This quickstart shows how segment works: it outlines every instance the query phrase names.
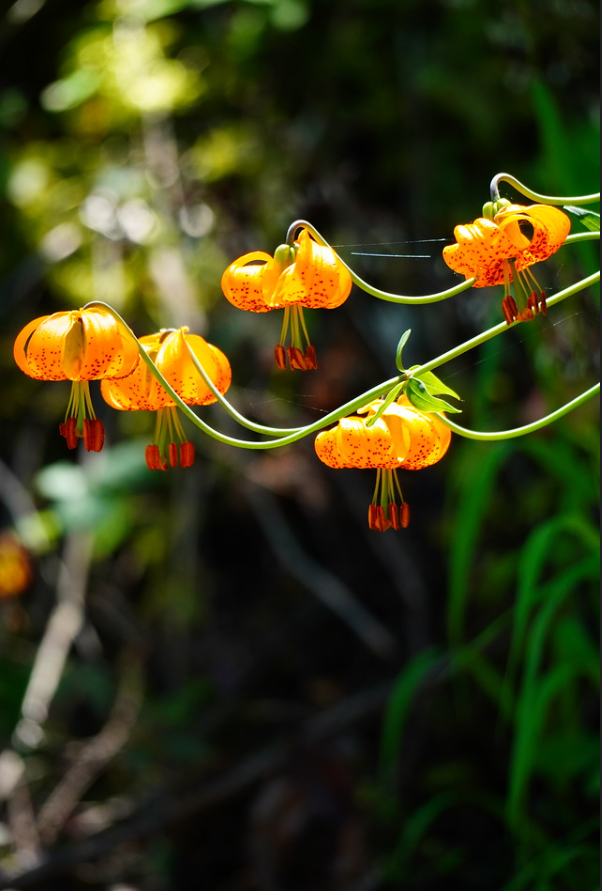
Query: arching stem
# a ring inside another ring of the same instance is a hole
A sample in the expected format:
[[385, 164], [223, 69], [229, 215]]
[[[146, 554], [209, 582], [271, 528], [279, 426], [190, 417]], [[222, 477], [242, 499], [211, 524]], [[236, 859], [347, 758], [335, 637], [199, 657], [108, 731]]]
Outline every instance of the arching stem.
[[540, 203], [559, 206], [564, 205], [584, 205], [598, 202], [600, 199], [600, 193], [596, 193], [574, 197], [568, 197], [548, 196], [537, 193], [530, 189], [522, 183], [515, 177], [507, 173], [497, 173], [491, 181], [490, 188], [491, 200], [496, 201], [500, 199], [499, 186], [500, 182], [504, 182], [512, 186], [514, 189], [530, 199]]
[[[422, 296], [412, 296], [400, 295], [382, 291], [378, 289], [361, 279], [347, 263], [337, 254], [338, 259], [348, 271], [354, 283], [368, 294], [384, 301], [401, 304], [410, 304], [419, 305], [439, 302], [469, 289], [477, 279], [473, 278], [461, 282], [455, 286], [444, 291]], [[286, 240], [288, 244], [293, 245], [298, 228], [306, 228], [319, 244], [326, 247], [331, 247], [324, 237], [319, 233], [311, 223], [303, 220], [296, 220], [288, 229]]]

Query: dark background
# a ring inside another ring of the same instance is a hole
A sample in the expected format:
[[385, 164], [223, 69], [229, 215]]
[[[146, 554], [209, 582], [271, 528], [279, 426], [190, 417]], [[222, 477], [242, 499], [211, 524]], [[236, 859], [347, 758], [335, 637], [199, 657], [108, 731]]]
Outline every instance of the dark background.
[[[590, 402], [538, 435], [487, 445], [457, 438], [440, 465], [401, 479], [413, 516], [409, 529], [382, 535], [366, 528], [373, 473], [328, 470], [316, 460], [311, 437], [284, 451], [238, 451], [195, 435], [195, 468], [152, 475], [142, 461], [154, 420], [144, 413], [117, 414], [94, 398], [108, 433], [102, 454], [68, 453], [58, 433], [69, 385], [29, 380], [14, 367], [11, 342], [30, 318], [102, 299], [118, 308], [138, 335], [184, 323], [226, 351], [233, 368], [232, 402], [260, 422], [287, 427], [309, 422], [395, 373], [395, 345], [408, 327], [407, 365], [426, 361], [501, 320], [497, 289], [473, 290], [444, 303], [410, 308], [377, 301], [357, 289], [340, 310], [307, 314], [320, 370], [305, 375], [273, 370], [280, 314], [252, 315], [236, 310], [222, 298], [219, 282], [226, 265], [248, 250], [274, 251], [294, 219], [309, 219], [361, 276], [384, 290], [416, 295], [442, 290], [457, 282], [439, 254], [455, 225], [479, 217], [493, 175], [505, 169], [540, 193], [571, 196], [594, 192], [598, 178], [598, 4], [576, 0], [492, 3], [469, 0], [256, 0], [120, 0], [90, 3], [20, 0], [2, 12], [0, 118], [1, 473], [2, 525], [23, 541], [32, 564], [32, 584], [0, 602], [0, 866], [7, 874], [0, 887], [94, 891], [367, 891], [379, 889], [490, 891], [593, 891], [597, 886], [597, 406]], [[591, 288], [439, 370], [464, 401], [460, 423], [479, 429], [503, 429], [536, 419], [587, 389], [597, 377], [597, 295]], [[563, 247], [537, 274], [549, 295], [596, 269], [593, 246]], [[246, 437], [217, 407], [199, 412], [223, 431]], [[49, 679], [42, 706], [30, 700], [36, 664]]]

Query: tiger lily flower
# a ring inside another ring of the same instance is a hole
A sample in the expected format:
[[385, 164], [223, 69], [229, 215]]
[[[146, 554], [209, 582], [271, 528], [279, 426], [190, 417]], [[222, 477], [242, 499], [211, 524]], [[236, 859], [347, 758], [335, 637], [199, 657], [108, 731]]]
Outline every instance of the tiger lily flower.
[[570, 231], [570, 221], [567, 215], [557, 207], [540, 204], [525, 206], [501, 202], [502, 206], [492, 218], [482, 217], [469, 224], [456, 226], [454, 230], [456, 244], [446, 246], [443, 250], [443, 259], [451, 269], [465, 275], [466, 279], [475, 278], [474, 288], [504, 284], [503, 312], [507, 323], [530, 320], [540, 311], [546, 313], [545, 294], [528, 267], [548, 258], [558, 250], [565, 241]]
[[[314, 241], [306, 229], [302, 230], [293, 246], [281, 245], [273, 256], [261, 251], [248, 253], [232, 263], [223, 274], [221, 284], [225, 297], [237, 308], [253, 312], [266, 312], [284, 308], [284, 319], [279, 343], [275, 348], [275, 359], [280, 370], [286, 368], [287, 358], [291, 369], [308, 370], [317, 368], [316, 354], [309, 337], [303, 315], [303, 307], [314, 309], [322, 308], [333, 309], [341, 305], [349, 295], [352, 284], [350, 273], [331, 248], [320, 245]], [[289, 327], [291, 332], [291, 346], [285, 348]]]
[[[166, 470], [168, 466], [191, 466], [194, 462], [194, 446], [186, 438], [179, 419], [176, 404], [152, 373], [145, 362], [141, 362], [131, 374], [119, 380], [102, 380], [101, 393], [106, 402], [114, 409], [132, 411], [138, 410], [157, 411], [157, 419], [153, 440], [146, 450], [146, 463], [150, 470]], [[140, 338], [139, 343], [156, 366], [183, 401], [190, 405], [206, 405], [217, 401], [194, 364], [191, 355], [192, 351], [220, 393], [225, 393], [231, 384], [231, 369], [227, 358], [218, 348], [208, 343], [200, 336], [188, 333], [188, 327], [176, 329], [163, 329], [155, 334]]]
[[398, 469], [417, 470], [436, 464], [445, 454], [451, 441], [451, 430], [433, 414], [420, 411], [412, 406], [407, 397], [403, 396], [391, 403], [373, 423], [368, 425], [367, 420], [374, 416], [383, 403], [382, 399], [375, 400], [358, 412], [368, 417], [351, 416], [340, 420], [335, 427], [317, 434], [315, 448], [318, 458], [328, 466], [335, 468], [371, 468], [377, 470], [377, 479], [372, 502], [369, 507], [368, 518], [369, 528], [381, 531], [409, 526], [410, 509], [403, 497], [397, 474]]
[[60, 312], [34, 319], [20, 331], [14, 343], [14, 359], [24, 373], [35, 379], [53, 381], [72, 380], [72, 388], [64, 422], [59, 429], [69, 448], [76, 448], [78, 438], [83, 438], [87, 451], [100, 451], [104, 442], [104, 429], [101, 421], [96, 418], [89, 391], [89, 380], [123, 377], [134, 369], [139, 359], [138, 348], [133, 334], [107, 310], [99, 306], [72, 311]]

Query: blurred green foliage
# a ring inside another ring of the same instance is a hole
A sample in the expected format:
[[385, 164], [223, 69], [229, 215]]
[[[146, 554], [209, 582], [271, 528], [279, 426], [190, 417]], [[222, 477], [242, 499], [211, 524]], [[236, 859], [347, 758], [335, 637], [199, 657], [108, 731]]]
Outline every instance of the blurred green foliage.
[[[0, 492], [4, 525], [15, 526], [32, 551], [37, 578], [23, 598], [0, 603], [0, 735], [23, 759], [30, 803], [38, 818], [61, 780], [112, 719], [129, 728], [123, 743], [85, 789], [47, 847], [49, 861], [91, 835], [93, 845], [59, 878], [51, 871], [29, 887], [95, 891], [124, 884], [150, 891], [213, 889], [316, 891], [402, 888], [411, 891], [571, 891], [598, 887], [597, 834], [598, 420], [591, 403], [534, 437], [497, 445], [457, 441], [442, 464], [403, 482], [414, 512], [411, 529], [375, 538], [364, 526], [371, 481], [352, 471], [328, 472], [314, 460], [311, 443], [273, 454], [234, 453], [212, 442], [198, 442], [199, 459], [190, 472], [152, 476], [142, 458], [153, 420], [144, 413], [104, 413], [108, 444], [99, 456], [66, 455], [57, 431], [66, 389], [24, 378], [11, 361], [13, 337], [30, 318], [100, 298], [118, 308], [140, 336], [162, 326], [188, 325], [228, 352], [234, 371], [233, 402], [264, 423], [286, 425], [310, 420], [394, 372], [395, 345], [406, 328], [414, 332], [405, 350], [408, 365], [426, 360], [499, 320], [499, 295], [479, 290], [434, 307], [386, 307], [358, 292], [337, 312], [310, 316], [321, 370], [302, 379], [270, 370], [279, 320], [239, 313], [221, 299], [220, 276], [231, 260], [248, 250], [274, 250], [294, 218], [310, 219], [361, 276], [390, 291], [427, 294], [451, 282], [436, 242], [480, 214], [492, 175], [505, 169], [544, 194], [593, 192], [599, 173], [597, 4], [584, 0], [488, 3], [483, 0], [98, 0], [88, 3], [17, 0], [0, 20], [4, 78], [0, 87], [1, 369], [3, 382]], [[597, 296], [589, 291], [437, 372], [461, 396], [466, 426], [496, 430], [537, 418], [589, 386], [597, 372]], [[86, 609], [40, 737], [19, 735], [19, 710], [49, 617], [82, 577]], [[563, 248], [541, 273], [549, 293], [596, 268], [591, 244]], [[27, 864], [28, 846], [15, 832], [16, 799], [0, 812], [0, 869]], [[354, 605], [364, 608], [386, 634], [370, 647]], [[139, 689], [135, 715], [118, 707], [121, 687]], [[104, 828], [126, 824], [135, 829], [95, 850]], [[213, 408], [202, 412], [223, 430], [231, 423]], [[398, 253], [430, 255], [429, 259], [386, 257]]]

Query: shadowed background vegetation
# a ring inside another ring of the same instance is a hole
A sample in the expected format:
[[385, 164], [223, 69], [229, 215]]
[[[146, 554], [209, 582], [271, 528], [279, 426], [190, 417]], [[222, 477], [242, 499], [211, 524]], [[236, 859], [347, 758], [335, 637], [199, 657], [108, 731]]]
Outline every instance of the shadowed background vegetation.
[[[356, 289], [341, 309], [307, 314], [320, 368], [307, 374], [275, 372], [272, 351], [279, 334], [279, 313], [257, 316], [234, 309], [221, 295], [220, 276], [230, 261], [250, 250], [274, 251], [295, 218], [310, 220], [362, 277], [383, 289], [412, 295], [440, 291], [457, 281], [440, 257], [454, 226], [479, 216], [492, 175], [504, 169], [545, 195], [591, 193], [598, 183], [598, 4], [584, 0], [489, 3], [479, 0], [97, 0], [17, 0], [0, 19], [0, 211], [1, 527], [26, 547], [28, 559], [0, 538], [1, 559], [10, 580], [31, 560], [31, 580], [23, 593], [0, 600], [0, 888], [72, 891], [443, 891], [594, 891], [597, 887], [598, 738], [598, 416], [592, 402], [532, 437], [491, 445], [454, 439], [444, 462], [401, 480], [413, 514], [409, 529], [382, 535], [367, 529], [366, 514], [374, 481], [371, 472], [328, 470], [316, 460], [311, 439], [274, 452], [236, 451], [196, 435], [197, 463], [190, 469], [153, 475], [143, 462], [154, 421], [147, 413], [116, 413], [94, 400], [108, 433], [102, 454], [70, 453], [58, 433], [69, 385], [28, 380], [13, 364], [12, 343], [21, 326], [37, 316], [103, 299], [123, 314], [137, 335], [184, 324], [219, 346], [232, 361], [232, 402], [263, 424], [305, 424], [395, 373], [395, 346], [404, 329], [413, 329], [404, 356], [408, 365], [428, 360], [500, 320], [499, 292], [478, 289], [441, 304], [414, 308], [381, 303]], [[536, 419], [589, 387], [597, 375], [598, 294], [588, 290], [441, 369], [441, 377], [463, 397], [462, 425], [501, 430]], [[549, 295], [597, 268], [592, 244], [564, 247], [540, 272]], [[222, 430], [244, 437], [217, 407], [199, 411]]]

